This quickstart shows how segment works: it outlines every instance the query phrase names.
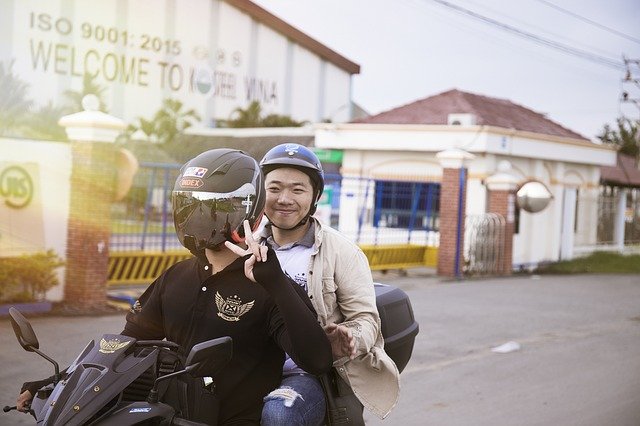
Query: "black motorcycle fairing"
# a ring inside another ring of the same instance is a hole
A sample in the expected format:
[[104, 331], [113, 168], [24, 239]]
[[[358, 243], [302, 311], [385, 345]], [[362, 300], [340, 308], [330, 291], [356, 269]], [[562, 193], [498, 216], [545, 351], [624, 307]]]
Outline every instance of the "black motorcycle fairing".
[[97, 345], [93, 340], [68, 369], [66, 379], [59, 382], [36, 416], [38, 423], [51, 424], [79, 425], [87, 423], [92, 417], [106, 406], [115, 398], [132, 382], [139, 376], [156, 363], [158, 353], [160, 349], [154, 349], [150, 352], [146, 351], [138, 355], [132, 350], [135, 345], [136, 339], [126, 336], [119, 335], [105, 334]]
[[118, 408], [113, 411], [107, 416], [103, 416], [103, 420], [99, 420], [94, 424], [97, 426], [121, 426], [125, 424], [136, 424], [143, 421], [156, 418], [161, 419], [170, 419], [174, 415], [175, 411], [171, 406], [163, 403], [149, 403], [144, 400], [139, 402], [134, 402]]
[[[48, 401], [55, 390], [57, 383], [53, 383], [46, 386], [37, 392], [32, 402], [31, 407], [33, 414], [36, 419], [41, 421], [47, 416], [46, 410], [50, 409]], [[83, 359], [84, 359], [94, 346], [94, 342], [92, 339], [85, 347], [66, 370], [67, 372], [74, 370], [78, 363]], [[55, 396], [51, 401], [58, 400]]]

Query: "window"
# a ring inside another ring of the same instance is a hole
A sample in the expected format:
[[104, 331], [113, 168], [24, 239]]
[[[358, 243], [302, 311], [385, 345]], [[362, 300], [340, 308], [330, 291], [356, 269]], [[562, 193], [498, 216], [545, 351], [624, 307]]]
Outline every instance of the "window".
[[402, 228], [417, 230], [438, 230], [440, 183], [390, 181], [376, 180], [375, 185], [375, 206], [373, 222], [375, 227]]

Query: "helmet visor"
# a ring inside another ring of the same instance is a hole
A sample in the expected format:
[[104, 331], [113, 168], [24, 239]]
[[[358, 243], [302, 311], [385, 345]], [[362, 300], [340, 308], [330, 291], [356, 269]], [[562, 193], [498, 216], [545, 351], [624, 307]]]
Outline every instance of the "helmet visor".
[[226, 193], [203, 192], [197, 191], [174, 191], [172, 196], [174, 223], [179, 240], [185, 246], [185, 236], [191, 236], [195, 244], [193, 248], [199, 250], [207, 247], [211, 248], [230, 238], [232, 232], [237, 229], [242, 229], [241, 224], [245, 219], [249, 219], [253, 211], [253, 204], [255, 200], [255, 188], [250, 184], [246, 184], [234, 191]]

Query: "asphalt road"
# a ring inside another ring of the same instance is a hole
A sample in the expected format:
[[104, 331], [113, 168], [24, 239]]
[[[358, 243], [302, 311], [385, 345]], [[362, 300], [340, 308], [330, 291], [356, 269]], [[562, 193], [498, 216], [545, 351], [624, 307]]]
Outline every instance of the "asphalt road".
[[[409, 293], [420, 328], [411, 360], [401, 376], [402, 388], [398, 405], [384, 422], [366, 414], [367, 425], [491, 425], [525, 425], [640, 426], [640, 276], [620, 275], [534, 276], [452, 282], [439, 280], [425, 271], [413, 270], [408, 276], [375, 274], [376, 281], [392, 283]], [[123, 314], [98, 317], [33, 317], [32, 323], [44, 351], [66, 366], [90, 339], [104, 332], [119, 332], [124, 324]], [[35, 354], [24, 352], [17, 343], [8, 320], [3, 319], [0, 324], [0, 403], [13, 406], [19, 387], [24, 380], [52, 375], [51, 365]], [[13, 412], [0, 415], [0, 425], [34, 424], [28, 416]], [[494, 353], [490, 349], [510, 341], [518, 342], [520, 349], [509, 353]]]

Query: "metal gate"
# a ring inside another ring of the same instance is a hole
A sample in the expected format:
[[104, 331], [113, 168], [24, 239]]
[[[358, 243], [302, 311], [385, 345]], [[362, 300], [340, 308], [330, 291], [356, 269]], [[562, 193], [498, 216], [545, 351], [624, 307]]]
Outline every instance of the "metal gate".
[[465, 230], [465, 241], [464, 250], [465, 257], [464, 273], [472, 275], [479, 275], [501, 273], [502, 261], [504, 254], [504, 243], [505, 221], [504, 216], [494, 213], [486, 213], [477, 215], [469, 215], [466, 217]]

